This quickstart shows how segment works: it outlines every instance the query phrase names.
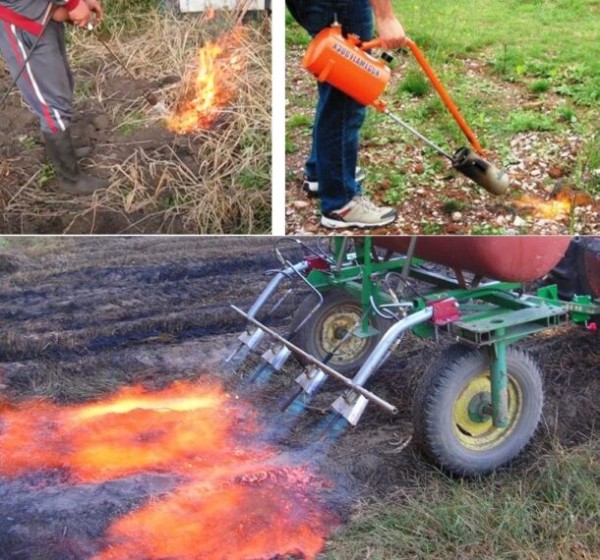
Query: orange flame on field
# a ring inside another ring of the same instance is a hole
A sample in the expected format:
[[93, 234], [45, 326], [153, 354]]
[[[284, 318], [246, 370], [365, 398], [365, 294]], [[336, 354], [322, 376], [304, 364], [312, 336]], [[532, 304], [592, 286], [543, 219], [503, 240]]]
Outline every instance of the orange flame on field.
[[242, 27], [224, 35], [215, 42], [209, 42], [198, 51], [196, 64], [194, 72], [185, 80], [181, 96], [172, 115], [167, 118], [167, 128], [176, 133], [188, 133], [203, 129], [208, 129], [212, 126], [233, 97], [235, 92], [235, 77], [243, 70], [246, 60], [238, 47], [244, 32]]
[[148, 471], [172, 474], [181, 482], [176, 490], [115, 521], [107, 532], [104, 549], [94, 560], [163, 559], [257, 559], [294, 554], [313, 559], [322, 548], [326, 537], [339, 520], [321, 504], [318, 493], [328, 484], [310, 472], [307, 466], [292, 465], [273, 448], [256, 441], [261, 432], [257, 414], [248, 406], [224, 392], [220, 385], [179, 383], [166, 390], [150, 393], [140, 387], [125, 389], [109, 399], [92, 404], [64, 407], [37, 401], [6, 407], [0, 414], [0, 476], [15, 477], [35, 471], [66, 469], [73, 483], [98, 483]]
[[515, 205], [519, 208], [530, 209], [532, 214], [539, 217], [556, 220], [568, 217], [572, 207], [572, 202], [570, 196], [559, 193], [556, 198], [550, 200], [546, 200], [538, 196], [526, 194], [515, 201]]
[[110, 546], [92, 560], [127, 560], [133, 558], [155, 559], [172, 558], [190, 558], [240, 560], [300, 555], [304, 558], [313, 558], [323, 547], [322, 527], [331, 524], [331, 516], [318, 509], [306, 495], [306, 487], [312, 483], [312, 477], [301, 468], [260, 472], [260, 476], [241, 472], [232, 479], [210, 475], [180, 488], [166, 499], [157, 504], [149, 505], [115, 522], [108, 531]]

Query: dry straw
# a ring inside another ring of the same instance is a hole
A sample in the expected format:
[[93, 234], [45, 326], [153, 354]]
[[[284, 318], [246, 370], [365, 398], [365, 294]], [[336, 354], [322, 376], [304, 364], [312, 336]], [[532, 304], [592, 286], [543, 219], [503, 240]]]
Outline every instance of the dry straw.
[[[229, 56], [245, 57], [246, 63], [227, 79], [233, 80], [235, 95], [221, 112], [211, 130], [202, 130], [186, 135], [171, 135], [164, 126], [164, 116], [144, 102], [143, 93], [151, 88], [168, 110], [176, 106], [194, 69], [198, 49], [208, 41], [215, 41], [233, 29], [248, 8], [244, 5], [229, 13], [221, 12], [209, 21], [196, 14], [188, 16], [154, 10], [142, 15], [127, 14], [107, 21], [105, 39], [139, 82], [134, 84], [94, 37], [79, 31], [71, 33], [70, 53], [78, 84], [78, 105], [93, 103], [101, 106], [113, 127], [107, 131], [115, 141], [97, 145], [93, 158], [93, 165], [110, 180], [109, 188], [90, 197], [74, 198], [51, 189], [52, 181], [40, 181], [47, 173], [37, 165], [22, 165], [38, 148], [22, 151], [2, 163], [4, 176], [16, 178], [16, 185], [4, 178], [1, 191], [2, 229], [14, 233], [37, 231], [47, 233], [267, 233], [270, 227], [270, 185], [271, 75], [270, 21], [262, 16], [252, 23], [227, 46]], [[131, 94], [115, 90], [115, 84], [125, 84], [129, 81]]]

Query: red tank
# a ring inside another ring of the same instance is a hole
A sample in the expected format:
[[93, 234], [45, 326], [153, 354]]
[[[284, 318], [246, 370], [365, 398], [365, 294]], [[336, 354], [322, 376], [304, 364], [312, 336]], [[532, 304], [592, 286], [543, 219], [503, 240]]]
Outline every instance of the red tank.
[[[505, 281], [520, 282], [530, 281], [543, 277], [553, 269], [565, 254], [571, 238], [564, 236], [419, 236], [416, 243], [415, 256], [431, 262], [482, 275], [488, 278]], [[403, 253], [408, 250], [411, 237], [407, 236], [373, 238], [375, 245]]]
[[376, 102], [389, 83], [391, 75], [391, 71], [384, 61], [376, 59], [360, 48], [360, 38], [355, 35], [342, 36], [342, 27], [338, 24], [334, 24], [330, 27], [323, 29], [311, 42], [303, 59], [303, 66], [316, 77], [319, 82], [326, 82], [348, 95], [363, 105], [369, 105]]

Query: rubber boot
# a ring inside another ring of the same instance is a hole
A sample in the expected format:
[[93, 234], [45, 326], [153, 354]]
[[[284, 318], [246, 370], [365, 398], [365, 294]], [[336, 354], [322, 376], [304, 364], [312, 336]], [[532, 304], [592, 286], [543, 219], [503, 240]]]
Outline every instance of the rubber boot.
[[87, 195], [91, 194], [97, 190], [105, 189], [109, 185], [106, 180], [92, 176], [82, 172], [79, 167], [70, 131], [69, 129], [57, 134], [44, 133], [44, 138], [49, 159], [53, 164], [58, 177], [59, 185], [59, 190], [72, 194]]

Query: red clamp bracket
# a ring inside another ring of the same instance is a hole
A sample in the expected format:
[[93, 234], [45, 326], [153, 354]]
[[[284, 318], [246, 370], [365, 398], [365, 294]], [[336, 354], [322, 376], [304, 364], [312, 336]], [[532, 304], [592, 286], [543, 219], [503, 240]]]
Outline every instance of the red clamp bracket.
[[460, 317], [460, 311], [458, 301], [453, 298], [448, 298], [446, 299], [430, 302], [426, 305], [432, 307], [433, 311], [432, 322], [437, 326], [442, 326], [457, 321]]
[[308, 271], [314, 270], [318, 270], [325, 271], [329, 270], [329, 266], [328, 262], [324, 258], [314, 255], [307, 255], [304, 260], [308, 265]]

